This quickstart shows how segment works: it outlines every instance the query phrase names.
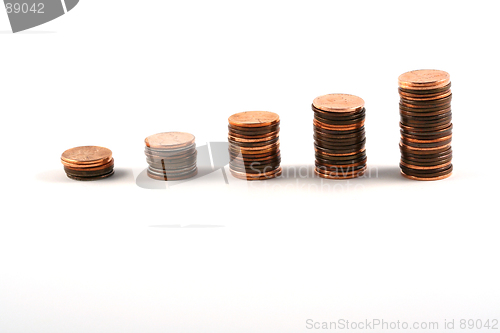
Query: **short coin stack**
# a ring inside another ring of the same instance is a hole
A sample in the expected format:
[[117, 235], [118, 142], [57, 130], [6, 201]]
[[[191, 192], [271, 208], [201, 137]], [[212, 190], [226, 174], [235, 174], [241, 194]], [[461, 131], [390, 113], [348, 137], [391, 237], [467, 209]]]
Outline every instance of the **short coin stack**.
[[68, 177], [75, 180], [86, 181], [96, 180], [106, 178], [114, 174], [114, 161], [111, 150], [102, 147], [94, 146], [82, 146], [66, 150], [61, 157], [61, 161], [64, 166], [64, 169]]
[[145, 153], [149, 166], [146, 172], [150, 178], [157, 180], [170, 181], [186, 179], [197, 175], [197, 154], [195, 138], [192, 134], [180, 132], [167, 132], [149, 136], [145, 140]]
[[230, 160], [230, 171], [233, 176], [240, 179], [253, 180], [260, 180], [278, 177], [282, 172], [280, 165], [281, 159], [279, 137], [279, 129], [280, 121], [279, 116], [275, 113], [263, 111], [249, 111], [235, 114], [229, 117], [229, 131], [228, 136]]
[[364, 100], [356, 96], [345, 94], [328, 94], [314, 99], [312, 106], [314, 113], [314, 137], [315, 155], [316, 159], [315, 164], [315, 173], [322, 178], [331, 179], [348, 179], [362, 176], [365, 172], [367, 168], [366, 164], [367, 158], [365, 147], [366, 142], [364, 125], [365, 117]]
[[452, 136], [451, 91], [450, 75], [444, 71], [434, 70], [417, 70], [402, 74], [398, 79], [400, 99], [400, 128], [401, 136], [400, 145], [401, 157], [400, 166], [402, 175], [408, 178], [416, 180], [439, 180], [449, 177], [452, 172], [452, 151], [451, 146]]

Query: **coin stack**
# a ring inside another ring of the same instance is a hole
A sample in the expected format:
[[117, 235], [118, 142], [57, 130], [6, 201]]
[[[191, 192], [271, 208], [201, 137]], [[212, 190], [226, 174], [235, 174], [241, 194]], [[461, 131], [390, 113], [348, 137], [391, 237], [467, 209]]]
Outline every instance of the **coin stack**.
[[279, 137], [279, 127], [280, 121], [279, 116], [275, 113], [263, 111], [249, 111], [235, 114], [229, 117], [229, 131], [228, 136], [230, 160], [230, 171], [233, 176], [240, 179], [253, 180], [263, 180], [278, 177], [282, 172], [280, 165], [281, 159]]
[[315, 173], [320, 177], [328, 179], [348, 179], [362, 176], [365, 172], [367, 168], [366, 164], [367, 160], [365, 145], [366, 140], [364, 127], [365, 115], [364, 101], [359, 97], [346, 94], [328, 94], [314, 99], [312, 106], [314, 113], [314, 118], [313, 122], [314, 126], [315, 166]]
[[149, 136], [145, 140], [145, 153], [148, 165], [147, 173], [150, 178], [157, 180], [170, 181], [186, 179], [197, 175], [197, 154], [195, 138], [192, 134], [180, 132], [167, 132]]
[[96, 180], [106, 178], [114, 174], [114, 161], [111, 150], [102, 147], [94, 146], [83, 146], [66, 150], [61, 157], [61, 161], [64, 166], [64, 169], [68, 177], [75, 180], [86, 181]]
[[401, 136], [400, 145], [401, 157], [400, 166], [402, 175], [407, 178], [417, 180], [439, 180], [449, 177], [452, 172], [452, 154], [451, 143], [452, 139], [451, 88], [450, 75], [446, 72], [438, 70], [417, 70], [402, 74], [398, 79], [400, 99], [400, 128]]

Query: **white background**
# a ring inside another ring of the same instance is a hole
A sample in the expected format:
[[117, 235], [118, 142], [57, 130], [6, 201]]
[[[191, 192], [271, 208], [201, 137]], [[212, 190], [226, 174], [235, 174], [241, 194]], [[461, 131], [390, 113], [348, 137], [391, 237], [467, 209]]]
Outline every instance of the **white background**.
[[[499, 1], [250, 1], [84, 1], [63, 17], [24, 33], [12, 34], [6, 13], [0, 10], [0, 78], [2, 203], [0, 229], [0, 333], [57, 332], [242, 332], [307, 332], [306, 319], [319, 321], [381, 319], [388, 321], [436, 321], [468, 319], [500, 319], [500, 297], [497, 127], [499, 123]], [[198, 145], [226, 140], [228, 116], [239, 111], [266, 110], [277, 112], [281, 118], [282, 165], [311, 167], [314, 162], [311, 101], [318, 95], [337, 92], [356, 94], [366, 101], [367, 154], [370, 170], [378, 170], [378, 177], [346, 182], [288, 178], [249, 184], [230, 177], [227, 186], [220, 171], [198, 180], [153, 191], [136, 186], [135, 178], [146, 166], [143, 150], [145, 136], [164, 131], [186, 131], [195, 134]], [[452, 81], [454, 173], [450, 179], [436, 182], [415, 182], [400, 177], [397, 77], [405, 71], [430, 67], [449, 71]], [[58, 157], [65, 149], [82, 145], [101, 145], [113, 150], [117, 174], [108, 180], [86, 183], [67, 180]], [[219, 227], [185, 228], [194, 225]]]

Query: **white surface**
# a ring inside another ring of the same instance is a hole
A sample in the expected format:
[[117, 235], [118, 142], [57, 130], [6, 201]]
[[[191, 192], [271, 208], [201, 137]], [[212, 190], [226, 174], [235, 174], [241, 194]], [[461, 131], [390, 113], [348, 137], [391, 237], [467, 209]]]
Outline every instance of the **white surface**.
[[[318, 321], [381, 319], [388, 321], [436, 321], [468, 319], [500, 319], [498, 185], [497, 127], [499, 123], [498, 2], [420, 1], [307, 2], [277, 1], [107, 1], [83, 1], [67, 15], [25, 33], [10, 35], [7, 15], [0, 11], [2, 141], [3, 200], [0, 227], [0, 333], [57, 332], [307, 332], [306, 319]], [[196, 135], [198, 144], [226, 140], [227, 116], [239, 111], [268, 109], [281, 116], [282, 166], [313, 165], [311, 101], [318, 95], [335, 92], [352, 93], [366, 99], [367, 150], [370, 167], [379, 169], [379, 177], [342, 182], [331, 190], [314, 187], [316, 180], [282, 180], [248, 184], [231, 178], [227, 186], [220, 171], [204, 178], [158, 191], [139, 188], [133, 180], [144, 167], [143, 138], [161, 131], [187, 131]], [[414, 182], [399, 177], [397, 76], [405, 71], [430, 67], [449, 71], [452, 81], [454, 176], [439, 182]], [[67, 181], [58, 158], [65, 149], [81, 145], [102, 145], [113, 150], [119, 177], [92, 183]], [[151, 225], [221, 225], [213, 228], [158, 228]]]

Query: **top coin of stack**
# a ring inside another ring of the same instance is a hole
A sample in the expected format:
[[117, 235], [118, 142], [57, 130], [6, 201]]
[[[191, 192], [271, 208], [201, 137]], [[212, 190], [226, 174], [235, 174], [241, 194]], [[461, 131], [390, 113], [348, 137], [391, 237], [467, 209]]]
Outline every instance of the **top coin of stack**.
[[191, 133], [175, 132], [167, 132], [165, 133], [160, 133], [150, 136], [145, 139], [145, 154], [149, 165], [147, 172], [148, 176], [153, 179], [168, 181], [186, 179], [197, 175], [197, 153], [195, 141], [195, 137]]
[[401, 157], [400, 166], [402, 175], [408, 178], [418, 180], [439, 180], [449, 177], [452, 172], [452, 155], [451, 142], [452, 138], [451, 89], [450, 75], [446, 72], [438, 70], [416, 70], [401, 74], [398, 80], [400, 100], [400, 128], [401, 136], [400, 145]]
[[364, 128], [365, 114], [364, 100], [359, 97], [353, 95], [343, 94], [328, 94], [314, 99], [312, 106], [314, 113], [314, 141], [316, 161], [315, 164], [315, 173], [322, 178], [331, 179], [347, 179], [362, 176], [366, 170], [366, 165], [367, 159], [365, 147], [365, 132]]
[[102, 147], [94, 146], [82, 146], [66, 150], [61, 157], [61, 161], [64, 166], [64, 169], [68, 177], [75, 180], [86, 181], [96, 180], [108, 177], [114, 174], [114, 161], [111, 150]]
[[263, 111], [249, 111], [235, 114], [229, 117], [229, 131], [228, 136], [230, 160], [230, 171], [233, 176], [240, 179], [255, 180], [269, 179], [281, 175], [282, 170], [280, 166], [281, 158], [279, 146], [279, 127], [280, 121], [279, 117], [276, 113]]

